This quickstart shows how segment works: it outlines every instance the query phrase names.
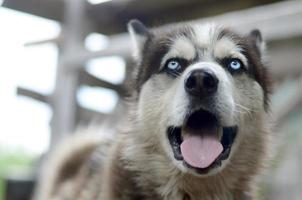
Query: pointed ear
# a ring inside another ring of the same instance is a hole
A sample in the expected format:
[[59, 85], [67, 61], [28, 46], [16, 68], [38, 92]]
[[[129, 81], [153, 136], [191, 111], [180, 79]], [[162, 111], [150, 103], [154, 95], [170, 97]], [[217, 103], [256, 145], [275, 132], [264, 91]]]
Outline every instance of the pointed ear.
[[261, 56], [265, 54], [266, 46], [261, 33], [258, 29], [255, 29], [253, 30], [249, 33], [248, 38], [249, 42], [256, 48], [260, 55]]
[[128, 24], [128, 31], [130, 35], [132, 42], [134, 54], [133, 54], [135, 59], [139, 59], [141, 58], [143, 49], [146, 42], [151, 36], [151, 32], [147, 29], [143, 23], [138, 20], [131, 20]]

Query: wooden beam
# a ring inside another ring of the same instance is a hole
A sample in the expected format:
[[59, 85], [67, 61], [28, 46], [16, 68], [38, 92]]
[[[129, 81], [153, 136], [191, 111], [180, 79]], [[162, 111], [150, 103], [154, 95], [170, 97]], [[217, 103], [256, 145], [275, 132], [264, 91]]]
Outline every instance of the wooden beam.
[[302, 35], [302, 28], [301, 24], [302, 14], [302, 1], [297, 0], [293, 1], [285, 1], [267, 5], [261, 6], [256, 7], [243, 10], [231, 12], [221, 15], [192, 21], [192, 23], [216, 22], [221, 24], [230, 25], [235, 28], [245, 33], [250, 30], [256, 28], [260, 29], [263, 33], [264, 37], [268, 40], [277, 40], [295, 37]]
[[64, 0], [65, 5], [64, 18], [64, 22], [62, 28], [62, 35], [64, 38], [59, 46], [59, 54], [56, 78], [56, 83], [53, 96], [53, 112], [51, 142], [51, 147], [55, 146], [59, 140], [67, 134], [71, 134], [75, 130], [77, 122], [76, 115], [77, 117], [77, 103], [76, 99], [77, 89], [79, 85], [79, 63], [76, 63], [76, 68], [72, 69], [74, 63], [69, 62], [76, 52], [80, 52], [84, 47], [83, 42], [89, 28], [89, 23], [87, 20], [85, 10], [85, 1], [81, 0]]
[[94, 87], [97, 86], [97, 87], [101, 87], [109, 89], [116, 91], [119, 95], [123, 96], [125, 93], [124, 89], [125, 90], [122, 86], [123, 85], [119, 85], [113, 84], [111, 83], [100, 79], [84, 70], [82, 70], [80, 76], [80, 80], [81, 84], [82, 84]]
[[[94, 21], [95, 27], [96, 30], [104, 34], [113, 34], [125, 32], [126, 28], [126, 23], [131, 19], [136, 18], [141, 20], [148, 25], [160, 25], [179, 21], [190, 20], [203, 17], [220, 14], [228, 10], [228, 11], [244, 9], [255, 6], [274, 2], [277, 0], [244, 0], [246, 1], [238, 0], [227, 1], [217, 0], [164, 0], [166, 1], [159, 0], [145, 1], [137, 0], [111, 1], [95, 5], [89, 4], [84, 0], [85, 4], [85, 8], [90, 17], [90, 21]], [[65, 5], [63, 0], [4, 0], [3, 6], [43, 17], [50, 19], [56, 20], [60, 22], [64, 22], [64, 7]]]
[[271, 3], [276, 1], [270, 0], [244, 0], [246, 1], [238, 0], [227, 1], [217, 0], [210, 0], [212, 1], [204, 0], [164, 0], [166, 1], [158, 0], [147, 1], [135, 0], [129, 1], [113, 1], [88, 7], [88, 12], [90, 15], [92, 20], [94, 20], [98, 31], [104, 34], [109, 34], [109, 35], [117, 33], [125, 32], [127, 23], [134, 18], [140, 20], [149, 26], [157, 26], [169, 23], [184, 21], [200, 18], [221, 14], [227, 11], [231, 11], [245, 9], [249, 7], [253, 7], [258, 5]]
[[64, 1], [62, 0], [4, 0], [2, 6], [5, 7], [24, 12], [35, 15], [54, 20], [59, 21], [63, 21], [64, 11]]
[[[244, 31], [257, 27], [261, 29], [270, 39], [300, 35], [302, 30], [300, 23], [302, 8], [302, 2], [298, 0], [294, 1], [285, 1], [272, 4], [273, 0], [249, 0], [243, 1], [239, 0], [229, 1], [221, 1], [217, 0], [211, 1], [193, 0], [183, 1], [177, 0], [173, 1], [169, 0], [165, 1], [157, 0], [152, 1], [152, 3], [138, 0], [133, 0], [129, 1], [113, 1], [95, 5], [90, 5], [85, 2], [84, 8], [90, 18], [89, 20], [94, 22], [96, 29], [103, 34], [111, 34], [125, 32], [127, 22], [134, 17], [140, 19], [148, 25], [159, 25], [181, 21], [195, 19], [203, 17], [203, 19], [191, 21], [194, 22], [216, 21], [237, 27]], [[5, 0], [2, 6], [63, 22], [64, 14], [64, 1], [60, 0]], [[227, 9], [233, 11], [226, 14], [218, 15], [225, 12]], [[269, 4], [263, 6], [259, 6], [260, 4]], [[249, 6], [254, 8], [247, 9]], [[212, 17], [209, 15], [217, 15]]]
[[26, 47], [28, 47], [37, 45], [41, 45], [50, 43], [55, 44], [59, 44], [62, 40], [62, 38], [60, 37], [54, 37], [56, 38], [52, 38], [36, 41], [28, 42], [23, 45]]
[[17, 87], [17, 94], [19, 95], [28, 97], [43, 103], [46, 103], [51, 104], [50, 97], [50, 96], [34, 91], [33, 90], [21, 87]]
[[70, 62], [78, 63], [82, 63], [84, 67], [84, 65], [88, 60], [96, 58], [111, 56], [120, 56], [124, 58], [125, 59], [129, 59], [131, 56], [131, 45], [129, 36], [125, 33], [121, 34], [117, 35], [111, 36], [108, 38], [109, 42], [108, 48], [102, 50], [96, 51], [89, 51], [87, 50], [80, 52], [77, 53]]

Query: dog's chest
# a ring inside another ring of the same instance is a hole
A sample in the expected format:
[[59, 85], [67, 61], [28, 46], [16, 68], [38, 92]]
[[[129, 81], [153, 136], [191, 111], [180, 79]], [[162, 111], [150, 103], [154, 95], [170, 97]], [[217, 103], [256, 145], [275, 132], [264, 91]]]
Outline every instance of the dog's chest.
[[[178, 182], [177, 183], [173, 181], [169, 180], [171, 181], [167, 181], [165, 185], [160, 188], [162, 199], [167, 200], [222, 200], [220, 199], [227, 200], [233, 200], [238, 198], [234, 198], [234, 194], [231, 191], [225, 190], [223, 188], [215, 186], [215, 185], [209, 189], [210, 188], [202, 186], [202, 184], [193, 184], [195, 185], [186, 184], [182, 181], [178, 180]], [[180, 182], [183, 182], [180, 184], [176, 184]], [[217, 190], [213, 189], [217, 187]]]
[[169, 196], [162, 198], [165, 200], [218, 200], [222, 199], [227, 200], [234, 200], [234, 196], [231, 194], [221, 194], [217, 193], [216, 195], [211, 195], [204, 193], [205, 194], [200, 193], [194, 194], [189, 195], [188, 193], [182, 192], [175, 195], [167, 195]]

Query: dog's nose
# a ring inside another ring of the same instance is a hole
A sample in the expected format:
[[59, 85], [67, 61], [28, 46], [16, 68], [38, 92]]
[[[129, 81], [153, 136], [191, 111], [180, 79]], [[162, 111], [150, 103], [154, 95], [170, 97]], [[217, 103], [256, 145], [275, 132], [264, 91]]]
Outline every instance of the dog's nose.
[[186, 79], [185, 80], [185, 89], [190, 95], [197, 96], [203, 96], [212, 94], [216, 92], [217, 90], [218, 85], [219, 81], [216, 75], [211, 70], [207, 69], [196, 69], [189, 73]]

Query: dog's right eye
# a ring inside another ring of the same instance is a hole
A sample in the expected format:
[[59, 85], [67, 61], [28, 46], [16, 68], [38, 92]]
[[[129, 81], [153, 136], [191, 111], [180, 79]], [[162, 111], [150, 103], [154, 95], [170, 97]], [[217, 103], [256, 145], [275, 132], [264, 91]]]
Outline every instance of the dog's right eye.
[[179, 62], [176, 60], [172, 60], [167, 63], [167, 68], [171, 70], [176, 70], [181, 67]]
[[167, 61], [164, 68], [167, 73], [174, 76], [179, 76], [180, 74], [184, 69], [183, 69], [185, 65], [186, 62], [188, 62], [184, 59], [173, 58], [168, 60]]

